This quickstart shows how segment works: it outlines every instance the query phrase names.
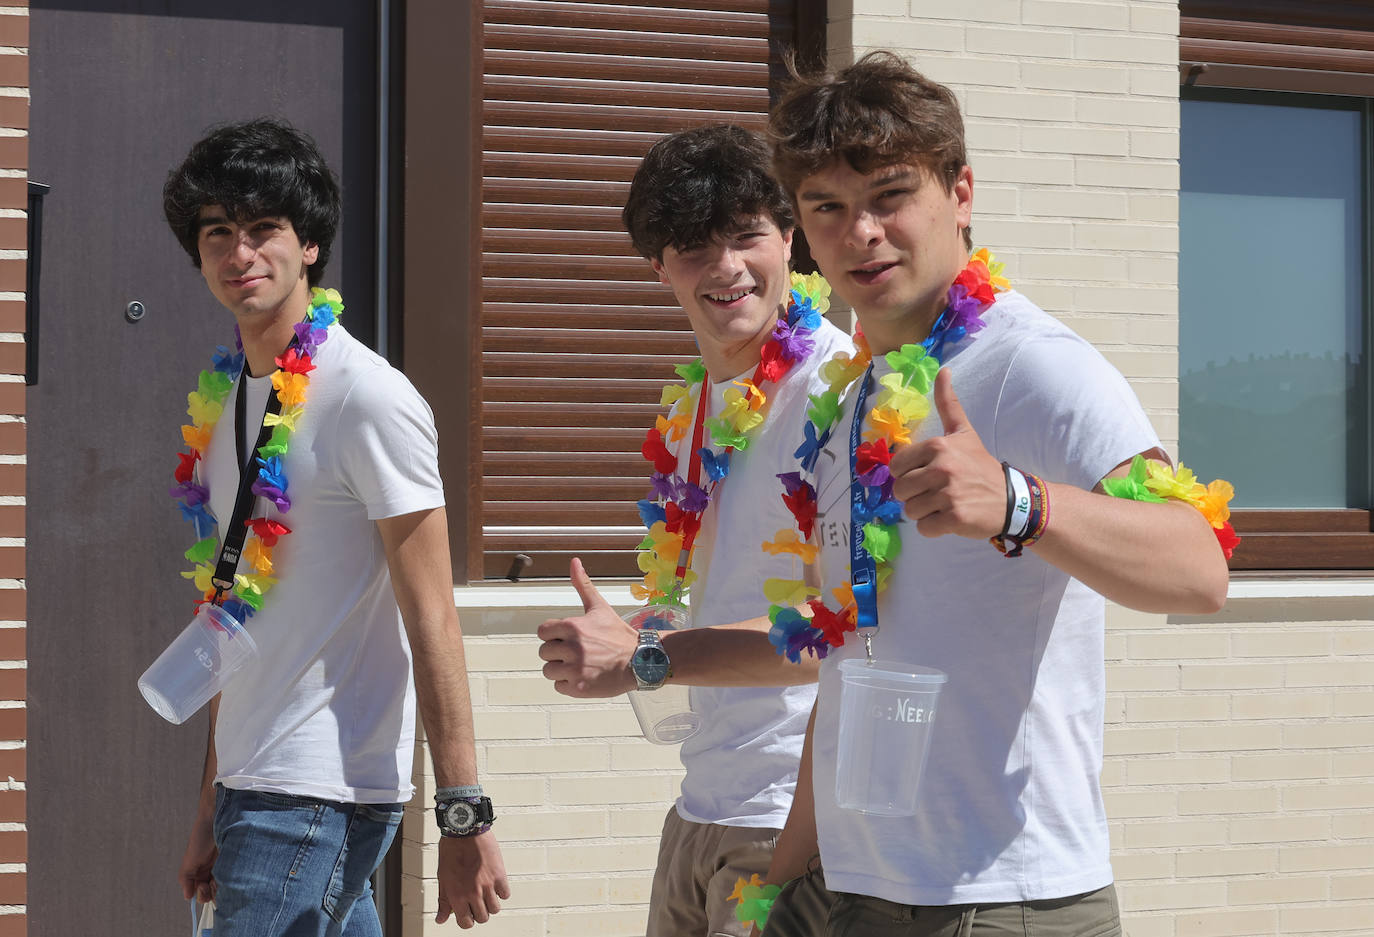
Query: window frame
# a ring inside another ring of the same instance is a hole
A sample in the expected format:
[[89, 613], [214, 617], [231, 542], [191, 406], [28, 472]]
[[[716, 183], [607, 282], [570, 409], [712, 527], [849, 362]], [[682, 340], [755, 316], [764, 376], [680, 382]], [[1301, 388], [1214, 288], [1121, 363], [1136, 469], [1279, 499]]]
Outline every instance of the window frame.
[[[1374, 180], [1370, 162], [1374, 157], [1374, 15], [1342, 19], [1329, 3], [1270, 2], [1246, 9], [1218, 0], [1184, 0], [1180, 28], [1180, 99], [1253, 102], [1359, 110], [1362, 125], [1361, 192], [1366, 259], [1374, 249]], [[1257, 575], [1333, 572], [1374, 571], [1374, 434], [1365, 438], [1364, 508], [1328, 509], [1242, 509], [1233, 511], [1232, 523], [1243, 539], [1230, 563], [1232, 571]], [[1374, 415], [1374, 262], [1365, 259], [1362, 302], [1364, 365], [1361, 389], [1367, 416]]]

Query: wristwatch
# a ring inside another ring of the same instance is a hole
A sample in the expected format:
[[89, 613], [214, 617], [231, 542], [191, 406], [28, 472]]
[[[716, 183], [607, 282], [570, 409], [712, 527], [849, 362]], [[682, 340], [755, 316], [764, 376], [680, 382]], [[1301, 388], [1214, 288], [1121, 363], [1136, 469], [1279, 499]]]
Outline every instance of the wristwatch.
[[479, 834], [490, 829], [495, 817], [491, 799], [485, 796], [468, 796], [438, 801], [435, 810], [439, 831], [443, 837], [464, 837]]
[[645, 628], [638, 631], [638, 645], [630, 660], [630, 666], [639, 690], [655, 690], [662, 686], [672, 674], [669, 657], [662, 644], [659, 632], [653, 629]]

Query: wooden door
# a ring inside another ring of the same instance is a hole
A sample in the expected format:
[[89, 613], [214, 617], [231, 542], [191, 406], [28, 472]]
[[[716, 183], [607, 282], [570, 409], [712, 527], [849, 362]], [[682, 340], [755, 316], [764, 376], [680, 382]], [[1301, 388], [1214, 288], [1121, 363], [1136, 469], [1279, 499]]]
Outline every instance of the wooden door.
[[[373, 340], [377, 191], [377, 5], [369, 0], [304, 0], [215, 4], [193, 0], [34, 0], [31, 6], [31, 179], [52, 186], [45, 203], [41, 267], [40, 379], [28, 398], [29, 782], [29, 933], [35, 937], [183, 934], [188, 913], [174, 879], [194, 807], [207, 729], [204, 714], [177, 728], [160, 720], [139, 697], [135, 679], [189, 619], [193, 590], [178, 574], [190, 535], [167, 495], [187, 394], [216, 344], [232, 340], [232, 320], [213, 299], [161, 217], [161, 189], [168, 171], [211, 124], [268, 114], [281, 116], [314, 135], [343, 184], [346, 213], [324, 283], [340, 288], [348, 305], [348, 328], [365, 341]], [[124, 314], [134, 300], [146, 310], [136, 322]]]

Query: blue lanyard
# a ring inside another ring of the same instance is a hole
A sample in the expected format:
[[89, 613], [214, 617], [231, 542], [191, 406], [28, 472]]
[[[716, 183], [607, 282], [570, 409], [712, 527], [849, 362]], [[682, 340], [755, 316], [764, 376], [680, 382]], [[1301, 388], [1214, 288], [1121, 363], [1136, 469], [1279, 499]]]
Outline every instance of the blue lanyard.
[[865, 501], [865, 488], [858, 478], [857, 465], [857, 451], [860, 444], [862, 423], [871, 382], [872, 366], [871, 362], [863, 377], [857, 394], [850, 435], [849, 462], [851, 477], [851, 530], [850, 537], [852, 590], [857, 608], [856, 629], [878, 628], [876, 564], [871, 554], [862, 546], [863, 534], [859, 520]]

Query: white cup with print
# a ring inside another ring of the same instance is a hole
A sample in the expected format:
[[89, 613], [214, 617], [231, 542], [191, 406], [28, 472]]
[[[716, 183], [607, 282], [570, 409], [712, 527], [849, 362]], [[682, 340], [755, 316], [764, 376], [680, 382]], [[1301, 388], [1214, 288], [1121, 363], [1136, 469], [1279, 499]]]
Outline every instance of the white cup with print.
[[[693, 710], [690, 689], [685, 685], [666, 683], [656, 689], [630, 691], [627, 695], [645, 738], [652, 743], [666, 745], [679, 743], [696, 734], [700, 727], [701, 715]], [[691, 626], [684, 608], [670, 605], [649, 605], [623, 617], [636, 631], [646, 628], [659, 631], [685, 630]]]
[[842, 683], [836, 782], [836, 796], [839, 807], [871, 815], [901, 817], [915, 814], [920, 782], [941, 691], [948, 675], [934, 669], [891, 661], [857, 659], [846, 659], [839, 664]]
[[205, 602], [191, 622], [140, 677], [138, 687], [148, 704], [163, 718], [174, 724], [184, 723], [229, 683], [232, 678], [258, 651], [255, 642], [236, 618], [220, 606]]

